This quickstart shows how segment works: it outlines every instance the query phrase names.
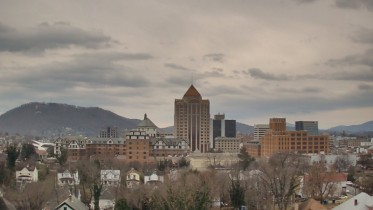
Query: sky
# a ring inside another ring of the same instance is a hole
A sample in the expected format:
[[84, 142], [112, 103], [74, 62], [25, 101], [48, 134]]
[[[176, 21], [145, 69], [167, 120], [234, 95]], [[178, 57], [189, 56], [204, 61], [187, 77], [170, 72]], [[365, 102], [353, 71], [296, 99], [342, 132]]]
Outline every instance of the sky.
[[225, 113], [226, 119], [233, 119], [249, 125], [268, 123], [270, 117], [285, 117], [289, 123], [299, 120], [317, 120], [320, 128], [329, 128], [334, 126], [360, 124], [373, 119], [373, 0], [176, 0], [152, 0], [144, 1], [112, 0], [108, 1], [96, 0], [44, 0], [26, 1], [0, 0], [0, 114], [29, 102], [55, 102], [87, 107], [100, 107], [128, 118], [141, 119], [145, 113], [159, 128], [173, 125], [175, 99], [181, 99], [192, 83], [204, 98], [210, 100], [210, 115]]

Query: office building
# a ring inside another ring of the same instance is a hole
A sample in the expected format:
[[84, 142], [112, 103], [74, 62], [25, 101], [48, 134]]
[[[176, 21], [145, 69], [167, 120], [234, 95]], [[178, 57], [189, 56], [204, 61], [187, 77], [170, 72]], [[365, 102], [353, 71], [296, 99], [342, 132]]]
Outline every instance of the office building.
[[235, 138], [236, 136], [236, 120], [226, 120], [225, 118], [225, 114], [216, 114], [218, 115], [214, 115], [214, 119], [213, 119], [211, 124], [210, 125], [210, 146], [211, 148], [215, 148], [215, 139], [218, 137], [226, 137]]
[[308, 135], [312, 136], [319, 135], [318, 125], [318, 121], [296, 121], [295, 124], [295, 130], [298, 131], [308, 131]]
[[98, 137], [103, 138], [118, 138], [118, 131], [117, 127], [108, 127], [104, 130], [101, 130], [100, 132], [100, 136]]
[[329, 149], [329, 137], [325, 135], [319, 135], [311, 136], [313, 135], [308, 135], [308, 131], [286, 131], [286, 118], [271, 118], [269, 124], [270, 130], [266, 132], [264, 136], [261, 140], [261, 150], [260, 155], [269, 157], [274, 154], [282, 152], [292, 152], [304, 154], [309, 153], [313, 153], [324, 154], [328, 153]]
[[210, 143], [210, 105], [209, 100], [203, 99], [200, 94], [192, 84], [184, 95], [182, 99], [175, 99], [174, 122], [175, 135], [177, 138], [186, 139], [189, 141], [188, 144], [192, 152], [197, 151], [204, 152], [208, 152]]
[[255, 125], [254, 126], [254, 139], [255, 141], [259, 141], [269, 129], [269, 124], [257, 124]]

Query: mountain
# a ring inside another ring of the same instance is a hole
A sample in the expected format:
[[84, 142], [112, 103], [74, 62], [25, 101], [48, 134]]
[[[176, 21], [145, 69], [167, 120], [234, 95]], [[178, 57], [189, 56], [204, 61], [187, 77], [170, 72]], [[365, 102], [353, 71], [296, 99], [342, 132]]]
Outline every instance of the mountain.
[[329, 131], [338, 132], [342, 132], [344, 131], [348, 133], [358, 133], [369, 132], [373, 132], [373, 121], [369, 121], [359, 125], [353, 125], [347, 126], [343, 125], [330, 128]]
[[48, 136], [68, 134], [80, 134], [90, 136], [97, 136], [101, 130], [108, 126], [118, 127], [118, 129], [132, 129], [141, 121], [137, 119], [129, 119], [118, 115], [112, 112], [96, 107], [80, 107], [71, 105], [54, 103], [43, 103], [33, 102], [22, 105], [7, 112], [0, 116], [0, 131], [4, 132], [24, 134], [38, 136]]

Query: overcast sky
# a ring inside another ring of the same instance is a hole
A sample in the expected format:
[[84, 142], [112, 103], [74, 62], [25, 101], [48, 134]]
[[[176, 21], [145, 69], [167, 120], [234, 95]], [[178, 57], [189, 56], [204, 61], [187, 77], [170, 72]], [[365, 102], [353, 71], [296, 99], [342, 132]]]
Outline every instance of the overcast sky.
[[28, 1], [0, 0], [0, 114], [25, 103], [34, 102], [55, 102], [88, 107], [97, 106], [114, 112], [124, 117], [141, 119], [145, 113], [159, 127], [173, 125], [174, 100], [182, 97], [192, 82], [204, 98], [210, 100], [210, 114], [225, 113], [227, 118], [251, 125], [268, 122], [269, 117], [286, 117], [288, 122], [293, 123], [297, 120], [318, 120], [320, 129], [339, 125], [359, 124], [373, 119], [373, 0], [184, 0], [163, 0], [137, 1], [113, 0], [109, 1], [95, 0], [48, 0]]

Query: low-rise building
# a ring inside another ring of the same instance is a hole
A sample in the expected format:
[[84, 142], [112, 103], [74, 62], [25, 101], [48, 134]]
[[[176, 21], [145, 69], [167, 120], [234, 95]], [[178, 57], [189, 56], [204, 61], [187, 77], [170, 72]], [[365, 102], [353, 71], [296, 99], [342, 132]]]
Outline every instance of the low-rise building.
[[240, 145], [241, 141], [239, 138], [231, 137], [216, 137], [215, 140], [215, 150], [218, 151], [229, 153], [239, 153], [240, 149]]
[[27, 166], [22, 168], [22, 169], [16, 171], [16, 181], [19, 183], [26, 183], [37, 182], [38, 180], [38, 171], [36, 167], [35, 166], [31, 166], [27, 165]]
[[159, 174], [155, 171], [150, 174], [144, 176], [144, 184], [148, 184], [155, 185], [160, 184], [164, 182], [164, 176]]
[[150, 140], [151, 146], [151, 156], [157, 158], [161, 157], [162, 158], [172, 156], [172, 157], [177, 156], [183, 156], [187, 154], [190, 150], [189, 144], [188, 144], [186, 140], [178, 138], [154, 138]]
[[133, 168], [132, 168], [127, 172], [126, 177], [126, 187], [129, 188], [133, 188], [139, 185], [140, 185], [140, 173], [136, 170]]
[[57, 173], [57, 177], [58, 185], [61, 186], [68, 186], [79, 185], [80, 181], [77, 169], [75, 172], [70, 172], [69, 170], [65, 170]]
[[120, 185], [121, 181], [120, 170], [101, 170], [101, 182], [103, 185], [110, 186], [116, 186]]
[[69, 197], [53, 209], [56, 210], [89, 210], [89, 207], [87, 206], [79, 200], [79, 199], [72, 195], [69, 196]]

